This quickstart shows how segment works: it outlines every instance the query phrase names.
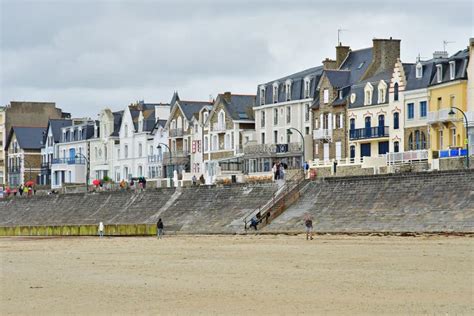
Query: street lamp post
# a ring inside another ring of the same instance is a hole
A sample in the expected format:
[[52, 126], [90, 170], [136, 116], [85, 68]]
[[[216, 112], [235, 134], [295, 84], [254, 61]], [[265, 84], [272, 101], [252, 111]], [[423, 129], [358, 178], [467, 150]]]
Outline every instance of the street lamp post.
[[294, 131], [298, 132], [302, 139], [302, 150], [303, 154], [301, 163], [302, 167], [304, 165], [305, 157], [305, 142], [303, 134], [297, 129], [291, 127], [287, 129], [287, 135], [291, 135], [293, 134], [291, 130], [296, 130]]
[[84, 159], [86, 163], [86, 192], [89, 192], [89, 173], [90, 163], [86, 156], [84, 154], [80, 153], [75, 155], [75, 158], [84, 158]]
[[[468, 139], [468, 120], [466, 115], [464, 111], [456, 107], [452, 106], [450, 112], [447, 114], [452, 115], [456, 114], [455, 113], [454, 110], [455, 109], [462, 113], [464, 117], [465, 121], [466, 140]], [[468, 170], [469, 168], [469, 142], [465, 140], [466, 144], [466, 166]]]
[[[163, 148], [162, 147], [162, 145], [166, 147], [168, 149], [170, 160], [170, 164], [173, 169], [174, 169], [172, 163], [172, 154], [170, 149], [168, 145], [163, 143], [159, 143], [157, 147], [159, 149]], [[167, 173], [170, 179], [173, 177], [170, 174], [169, 169], [170, 168], [166, 167]]]

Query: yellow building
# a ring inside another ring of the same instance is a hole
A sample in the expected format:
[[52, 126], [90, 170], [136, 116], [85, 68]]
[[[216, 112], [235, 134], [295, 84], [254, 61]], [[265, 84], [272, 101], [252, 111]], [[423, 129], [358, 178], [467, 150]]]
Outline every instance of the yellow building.
[[465, 140], [467, 136], [464, 123], [464, 117], [459, 110], [454, 109], [454, 115], [449, 113], [454, 106], [467, 113], [467, 79], [468, 49], [458, 52], [449, 58], [441, 52], [435, 60], [436, 73], [428, 90], [430, 99], [429, 106], [428, 120], [430, 139], [431, 158], [438, 158], [465, 155], [464, 148], [466, 147]]

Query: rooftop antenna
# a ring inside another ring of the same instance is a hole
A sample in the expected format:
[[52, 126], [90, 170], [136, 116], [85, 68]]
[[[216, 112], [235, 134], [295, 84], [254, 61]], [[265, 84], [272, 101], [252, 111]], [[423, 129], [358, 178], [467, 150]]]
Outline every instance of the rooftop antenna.
[[455, 43], [456, 42], [452, 41], [443, 40], [443, 51], [447, 51], [446, 50], [447, 45], [451, 43]]
[[340, 36], [342, 32], [349, 31], [348, 29], [344, 29], [340, 28], [337, 30], [338, 34], [338, 45], [341, 45]]
[[419, 62], [423, 59], [427, 59], [427, 57], [422, 57], [420, 53], [419, 52], [417, 58], [416, 56], [416, 61]]

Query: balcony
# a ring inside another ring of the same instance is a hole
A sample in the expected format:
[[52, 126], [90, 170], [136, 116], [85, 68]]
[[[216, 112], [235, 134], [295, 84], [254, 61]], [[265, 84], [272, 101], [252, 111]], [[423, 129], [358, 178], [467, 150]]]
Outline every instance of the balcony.
[[332, 139], [332, 129], [324, 129], [320, 128], [320, 129], [313, 130], [313, 139], [317, 140], [324, 139], [328, 139], [326, 140]]
[[389, 135], [389, 127], [387, 126], [379, 126], [375, 127], [354, 129], [353, 129], [349, 131], [349, 136], [350, 140], [357, 140], [368, 139], [377, 138], [388, 137]]
[[224, 123], [213, 123], [212, 127], [212, 131], [215, 132], [224, 132], [226, 131], [226, 127]]
[[161, 163], [163, 160], [163, 155], [149, 155], [148, 158], [148, 163]]
[[183, 130], [182, 128], [178, 128], [176, 129], [170, 129], [170, 137], [182, 137], [183, 135]]
[[52, 160], [52, 164], [59, 164], [76, 165], [84, 165], [86, 162], [84, 158], [56, 158]]
[[17, 174], [21, 172], [21, 167], [17, 166], [13, 166], [8, 168], [8, 173], [11, 174]]
[[41, 163], [41, 169], [44, 170], [51, 169], [51, 163], [47, 162], [48, 163]]
[[183, 165], [189, 163], [190, 158], [189, 156], [189, 152], [187, 151], [174, 151], [170, 153], [168, 152], [163, 153], [163, 164], [166, 165]]
[[449, 115], [450, 109], [451, 108], [446, 108], [448, 109], [442, 109], [438, 111], [429, 112], [428, 115], [428, 124], [433, 124], [437, 123], [450, 122], [460, 120], [460, 117], [458, 117], [458, 112], [454, 115]]
[[300, 154], [304, 151], [301, 143], [290, 143], [288, 144], [255, 144], [246, 146], [243, 148], [244, 154], [249, 155], [272, 155], [288, 153], [296, 153]]

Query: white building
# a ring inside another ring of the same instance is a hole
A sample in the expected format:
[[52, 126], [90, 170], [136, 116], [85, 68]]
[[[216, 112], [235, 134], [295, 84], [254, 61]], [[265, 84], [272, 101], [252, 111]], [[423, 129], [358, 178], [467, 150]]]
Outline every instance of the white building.
[[[61, 141], [54, 146], [58, 148], [54, 150], [54, 155], [51, 167], [51, 186], [53, 189], [62, 187], [65, 184], [85, 184], [87, 177], [90, 158], [89, 139], [96, 137], [97, 129], [96, 122], [90, 120], [85, 122], [61, 128]], [[92, 180], [90, 177], [88, 185], [90, 185]]]

